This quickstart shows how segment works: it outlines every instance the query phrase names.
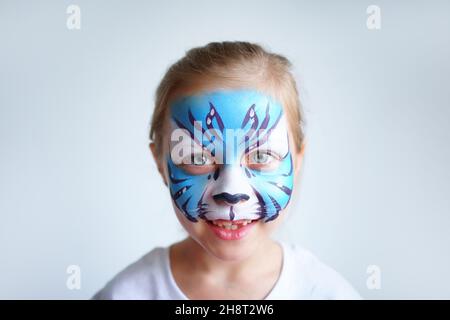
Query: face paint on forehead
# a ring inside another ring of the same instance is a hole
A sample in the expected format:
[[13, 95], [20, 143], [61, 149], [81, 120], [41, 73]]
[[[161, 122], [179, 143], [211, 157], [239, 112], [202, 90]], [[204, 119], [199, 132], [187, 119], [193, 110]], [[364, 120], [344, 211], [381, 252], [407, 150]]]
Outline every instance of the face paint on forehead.
[[[171, 196], [175, 204], [188, 220], [195, 222], [200, 218], [208, 220], [222, 219], [227, 220], [252, 220], [263, 218], [266, 223], [278, 217], [280, 211], [286, 207], [290, 201], [293, 184], [293, 166], [289, 143], [287, 126], [282, 106], [279, 102], [260, 92], [249, 90], [230, 90], [209, 92], [197, 95], [183, 97], [173, 102], [170, 106], [171, 125], [172, 129], [170, 151], [167, 160]], [[212, 169], [195, 174], [186, 169], [186, 165], [193, 167], [206, 167]], [[272, 166], [260, 165], [261, 159], [265, 161], [269, 160], [277, 164]], [[208, 163], [203, 162], [207, 154]]]

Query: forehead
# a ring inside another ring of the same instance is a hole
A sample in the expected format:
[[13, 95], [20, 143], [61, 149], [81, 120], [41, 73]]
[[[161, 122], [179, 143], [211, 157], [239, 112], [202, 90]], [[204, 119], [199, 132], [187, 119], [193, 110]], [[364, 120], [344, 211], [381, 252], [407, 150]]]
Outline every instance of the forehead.
[[[184, 126], [188, 127], [192, 125], [192, 120], [208, 122], [218, 126], [222, 125], [226, 128], [238, 129], [242, 128], [243, 122], [246, 116], [250, 116], [253, 119], [258, 119], [261, 123], [265, 118], [267, 126], [283, 116], [283, 108], [281, 104], [270, 96], [255, 90], [219, 90], [179, 97], [170, 104], [170, 111], [173, 120], [181, 122]], [[220, 123], [216, 122], [220, 119]]]
[[247, 153], [257, 149], [268, 149], [277, 153], [281, 156], [285, 156], [289, 149], [288, 133], [282, 105], [269, 96], [257, 91], [243, 90], [234, 90], [232, 91], [221, 91], [207, 92], [202, 94], [186, 96], [180, 98], [171, 104], [171, 118], [172, 130], [171, 141], [179, 146], [197, 144], [220, 154], [231, 152], [234, 156], [226, 157], [226, 163], [232, 163], [241, 152]]

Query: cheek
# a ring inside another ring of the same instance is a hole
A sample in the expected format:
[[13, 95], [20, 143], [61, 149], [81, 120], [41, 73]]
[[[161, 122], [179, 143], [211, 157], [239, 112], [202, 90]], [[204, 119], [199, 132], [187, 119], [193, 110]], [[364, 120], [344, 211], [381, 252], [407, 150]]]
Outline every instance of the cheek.
[[199, 218], [197, 223], [193, 223], [184, 217], [184, 213], [180, 211], [177, 207], [174, 207], [176, 214], [178, 220], [185, 231], [192, 238], [201, 243], [208, 241], [209, 236], [216, 237], [207, 229], [209, 228], [205, 222]]
[[261, 228], [264, 233], [269, 234], [273, 232], [279, 228], [280, 224], [282, 224], [284, 220], [286, 215], [285, 213], [287, 209], [283, 209], [282, 211], [281, 209], [279, 216], [275, 219], [269, 223], [267, 223], [261, 222]]
[[203, 208], [201, 205], [206, 185], [212, 177], [212, 173], [201, 175], [192, 175], [186, 172], [182, 169], [174, 165], [175, 164], [168, 158], [167, 163], [169, 182], [169, 188], [171, 197], [177, 209], [184, 214], [187, 219], [192, 222], [198, 222], [198, 217], [202, 212]]
[[259, 193], [259, 197], [266, 211], [268, 217], [276, 216], [288, 205], [291, 198], [293, 186], [293, 165], [291, 153], [288, 153], [279, 166], [274, 172], [257, 172], [251, 180], [255, 191]]

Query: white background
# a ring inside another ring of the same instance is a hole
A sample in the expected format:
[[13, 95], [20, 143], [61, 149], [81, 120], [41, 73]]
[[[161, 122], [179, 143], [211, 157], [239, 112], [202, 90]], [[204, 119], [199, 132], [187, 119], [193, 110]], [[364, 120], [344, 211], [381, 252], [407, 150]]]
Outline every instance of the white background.
[[[307, 147], [300, 190], [287, 223], [277, 237], [306, 247], [346, 277], [365, 298], [450, 298], [450, 172], [449, 168], [450, 112], [450, 3], [446, 1], [244, 1], [1, 1], [0, 11], [0, 298], [89, 298], [120, 270], [156, 246], [165, 246], [185, 237], [171, 207], [168, 193], [158, 175], [147, 147], [149, 122], [153, 107], [153, 93], [166, 68], [192, 47], [220, 40], [246, 40], [256, 42], [291, 59], [295, 66], [307, 118]], [[381, 7], [381, 30], [371, 31], [366, 28], [366, 9], [371, 3]], [[66, 268], [72, 264], [80, 265], [82, 274], [82, 290], [68, 290]], [[68, 31], [66, 8], [71, 3], [81, 7], [81, 30]], [[368, 290], [366, 268], [373, 263], [381, 268], [381, 290]]]

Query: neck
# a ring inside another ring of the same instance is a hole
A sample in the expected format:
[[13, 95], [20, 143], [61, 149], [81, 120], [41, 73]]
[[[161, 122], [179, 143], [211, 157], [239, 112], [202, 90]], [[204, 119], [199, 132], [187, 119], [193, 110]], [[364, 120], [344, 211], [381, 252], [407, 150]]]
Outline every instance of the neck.
[[281, 248], [276, 242], [269, 238], [265, 239], [263, 242], [259, 242], [255, 251], [245, 258], [235, 261], [224, 261], [211, 254], [192, 238], [188, 237], [180, 243], [180, 252], [184, 255], [185, 261], [189, 261], [190, 267], [210, 275], [218, 279], [220, 278], [228, 281], [232, 281], [244, 277], [258, 277], [267, 273], [273, 272], [274, 268], [277, 270], [281, 267], [267, 262], [268, 261], [278, 262], [282, 259], [276, 259], [277, 255], [281, 254]]

